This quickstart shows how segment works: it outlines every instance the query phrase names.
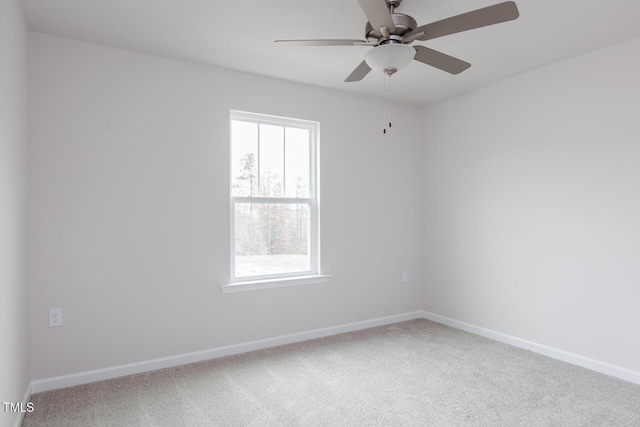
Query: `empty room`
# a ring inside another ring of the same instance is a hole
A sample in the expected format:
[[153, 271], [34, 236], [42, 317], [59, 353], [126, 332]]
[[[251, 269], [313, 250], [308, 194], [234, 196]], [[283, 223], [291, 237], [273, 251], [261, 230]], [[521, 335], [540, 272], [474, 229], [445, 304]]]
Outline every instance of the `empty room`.
[[292, 2], [193, 0], [3, 0], [0, 4], [0, 374], [0, 427], [69, 426], [281, 426], [640, 425], [640, 109], [640, 1], [585, 2], [577, 0], [337, 0]]

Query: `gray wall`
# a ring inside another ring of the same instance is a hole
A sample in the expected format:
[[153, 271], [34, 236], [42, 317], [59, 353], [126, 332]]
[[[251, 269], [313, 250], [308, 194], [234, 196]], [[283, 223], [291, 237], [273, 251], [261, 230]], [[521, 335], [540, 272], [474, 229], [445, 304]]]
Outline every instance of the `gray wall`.
[[[30, 46], [30, 224], [32, 307], [32, 379], [37, 379], [119, 365], [418, 310], [422, 308], [423, 196], [421, 110], [396, 105], [394, 129], [386, 136], [382, 135], [383, 101], [211, 67], [31, 33]], [[229, 113], [233, 109], [320, 121], [322, 271], [334, 277], [326, 284], [227, 294], [222, 294], [218, 286], [229, 281]], [[47, 308], [63, 307], [64, 327], [47, 328]], [[402, 270], [410, 271], [410, 284], [401, 284]]]
[[640, 294], [640, 143], [638, 137], [638, 101], [640, 97], [640, 39], [635, 39], [428, 106], [426, 110], [425, 201], [425, 309], [430, 312], [635, 371], [640, 371], [640, 341], [637, 337]]
[[[0, 401], [21, 402], [29, 383], [29, 297], [27, 259], [27, 137], [27, 31], [19, 0], [0, 1], [0, 231], [0, 319], [2, 343], [0, 347]], [[0, 426], [12, 426], [16, 418], [15, 414], [6, 412], [0, 407]]]

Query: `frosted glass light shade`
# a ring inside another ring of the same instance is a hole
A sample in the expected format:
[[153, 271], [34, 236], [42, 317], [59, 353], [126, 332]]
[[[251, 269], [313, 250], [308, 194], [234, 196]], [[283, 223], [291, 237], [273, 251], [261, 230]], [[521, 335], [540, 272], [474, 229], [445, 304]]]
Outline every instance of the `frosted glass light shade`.
[[416, 53], [415, 49], [407, 45], [401, 44], [387, 44], [383, 45], [380, 45], [368, 51], [365, 56], [365, 60], [366, 62], [372, 70], [383, 71], [390, 69], [398, 71], [407, 67], [413, 59]]

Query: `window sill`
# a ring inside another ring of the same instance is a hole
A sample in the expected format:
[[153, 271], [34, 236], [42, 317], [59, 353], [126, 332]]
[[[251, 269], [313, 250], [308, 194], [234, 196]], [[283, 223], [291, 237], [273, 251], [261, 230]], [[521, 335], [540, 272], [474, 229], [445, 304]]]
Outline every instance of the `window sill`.
[[248, 291], [303, 285], [322, 283], [326, 282], [332, 277], [329, 275], [309, 275], [307, 276], [300, 276], [263, 280], [259, 280], [240, 282], [236, 282], [220, 286], [223, 293], [228, 293]]

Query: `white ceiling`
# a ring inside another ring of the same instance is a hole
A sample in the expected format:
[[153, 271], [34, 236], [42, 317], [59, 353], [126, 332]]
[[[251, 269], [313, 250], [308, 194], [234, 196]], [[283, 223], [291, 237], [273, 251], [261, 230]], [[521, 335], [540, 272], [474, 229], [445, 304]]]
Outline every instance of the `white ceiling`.
[[[208, 64], [341, 90], [381, 97], [383, 93], [383, 74], [371, 72], [362, 82], [344, 83], [346, 76], [361, 62], [368, 47], [280, 47], [272, 42], [277, 39], [341, 38], [363, 39], [366, 19], [356, 0], [293, 0], [287, 1], [243, 0], [22, 0], [30, 30], [95, 43]], [[392, 77], [392, 99], [417, 104], [422, 104], [467, 91], [568, 58], [629, 39], [640, 36], [640, 0], [515, 0], [521, 14], [517, 20], [414, 44], [422, 44], [471, 63], [471, 68], [455, 76], [414, 61], [410, 66]], [[397, 12], [411, 15], [421, 25], [497, 3], [503, 0], [404, 0]]]

